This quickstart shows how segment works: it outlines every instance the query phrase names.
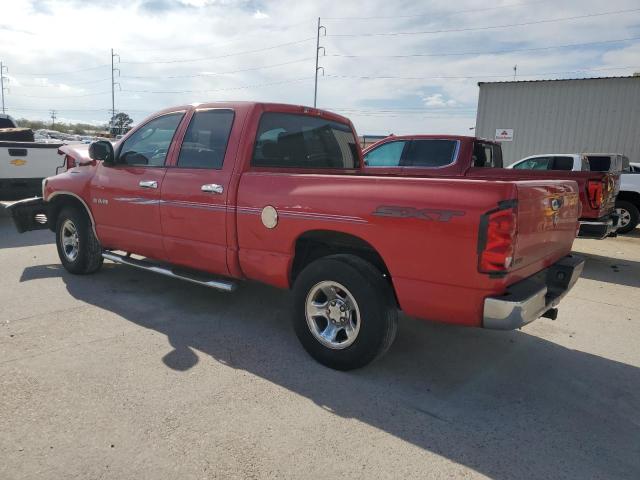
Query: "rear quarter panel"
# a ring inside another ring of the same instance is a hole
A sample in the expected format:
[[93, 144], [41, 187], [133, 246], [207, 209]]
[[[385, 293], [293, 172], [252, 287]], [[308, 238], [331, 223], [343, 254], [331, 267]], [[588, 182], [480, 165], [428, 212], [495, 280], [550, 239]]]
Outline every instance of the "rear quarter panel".
[[[238, 190], [237, 225], [240, 267], [246, 277], [280, 287], [288, 287], [296, 240], [305, 232], [316, 230], [337, 231], [353, 235], [369, 243], [382, 256], [391, 275], [401, 308], [409, 315], [451, 323], [479, 325], [484, 297], [505, 289], [507, 279], [491, 279], [477, 270], [477, 247], [480, 216], [507, 199], [516, 198], [518, 191], [514, 183], [465, 180], [379, 177], [355, 175], [330, 175], [247, 171], [242, 176]], [[268, 205], [275, 207], [280, 215], [277, 228], [267, 229], [261, 221], [261, 210]]]

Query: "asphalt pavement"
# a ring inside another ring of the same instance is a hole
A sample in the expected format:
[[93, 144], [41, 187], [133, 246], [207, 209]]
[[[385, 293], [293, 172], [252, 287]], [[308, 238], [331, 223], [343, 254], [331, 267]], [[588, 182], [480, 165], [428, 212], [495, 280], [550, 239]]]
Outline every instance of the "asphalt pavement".
[[347, 373], [332, 371], [314, 362], [300, 346], [289, 324], [290, 293], [249, 282], [232, 295], [107, 262], [98, 274], [74, 277], [60, 266], [51, 231], [16, 234], [8, 218], [0, 219], [0, 479], [60, 479], [345, 478], [640, 479], [640, 233], [603, 241], [576, 240], [575, 250], [587, 256], [585, 274], [561, 305], [557, 321], [541, 319], [519, 331], [501, 332], [455, 327], [402, 318], [397, 341], [385, 357], [363, 369]]

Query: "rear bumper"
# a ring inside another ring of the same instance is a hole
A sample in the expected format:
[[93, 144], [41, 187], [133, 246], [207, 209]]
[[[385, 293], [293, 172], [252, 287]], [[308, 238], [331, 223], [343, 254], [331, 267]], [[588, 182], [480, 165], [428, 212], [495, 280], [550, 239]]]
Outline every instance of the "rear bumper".
[[603, 239], [614, 234], [617, 230], [619, 217], [615, 213], [607, 216], [592, 220], [580, 220], [580, 227], [578, 237], [582, 238]]
[[7, 211], [11, 216], [18, 232], [23, 233], [27, 231], [43, 229], [49, 228], [48, 221], [50, 205], [44, 201], [39, 197], [28, 199], [18, 201], [8, 206]]
[[42, 194], [42, 178], [20, 178], [10, 179], [4, 178], [0, 180], [0, 200], [13, 200], [36, 196]]
[[535, 320], [557, 305], [573, 286], [581, 275], [585, 262], [583, 258], [573, 255], [569, 255], [535, 275], [508, 287], [507, 292], [503, 295], [495, 297], [487, 297], [484, 302], [483, 328], [509, 330], [519, 328]]

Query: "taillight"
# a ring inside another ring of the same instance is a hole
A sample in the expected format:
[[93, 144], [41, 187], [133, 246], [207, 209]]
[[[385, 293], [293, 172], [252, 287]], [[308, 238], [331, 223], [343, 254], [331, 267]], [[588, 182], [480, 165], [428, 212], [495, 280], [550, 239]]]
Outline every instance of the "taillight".
[[514, 247], [517, 230], [517, 221], [514, 206], [490, 212], [484, 215], [481, 220], [479, 246], [478, 250], [479, 254], [478, 270], [483, 273], [502, 273], [507, 271], [513, 264]]
[[75, 159], [69, 155], [67, 155], [65, 156], [66, 166], [67, 170], [68, 170], [75, 167], [76, 166]]
[[588, 180], [587, 187], [587, 192], [589, 204], [592, 209], [600, 209], [603, 204], [604, 197], [604, 193], [603, 182], [599, 180]]

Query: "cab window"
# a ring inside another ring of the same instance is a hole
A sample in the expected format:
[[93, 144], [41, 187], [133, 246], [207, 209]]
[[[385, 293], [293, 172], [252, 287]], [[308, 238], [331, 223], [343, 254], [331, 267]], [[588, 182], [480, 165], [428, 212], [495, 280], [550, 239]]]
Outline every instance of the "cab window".
[[452, 164], [455, 160], [457, 150], [458, 142], [454, 140], [436, 139], [425, 139], [423, 140], [413, 140], [408, 147], [402, 160], [401, 165], [409, 167], [420, 167], [433, 168], [446, 166]]
[[472, 167], [491, 168], [501, 168], [503, 167], [501, 146], [490, 143], [475, 142], [472, 158]]
[[184, 114], [183, 112], [178, 112], [161, 116], [152, 120], [137, 130], [125, 141], [120, 149], [119, 158], [119, 163], [135, 166], [163, 166], [175, 132]]
[[181, 148], [177, 166], [183, 168], [205, 168], [218, 169], [222, 168], [227, 145], [234, 117], [233, 111], [225, 109], [213, 109], [211, 110], [197, 111], [189, 123]]
[[296, 114], [290, 114], [267, 112], [262, 115], [259, 125], [252, 161], [252, 166], [258, 167], [325, 169], [352, 169], [358, 167], [359, 152], [356, 139], [350, 126], [315, 116]]
[[514, 169], [520, 169], [543, 170], [547, 170], [552, 159], [551, 157], [534, 157], [536, 158], [531, 158], [523, 161], [513, 166]]
[[403, 151], [407, 143], [406, 141], [392, 141], [383, 144], [367, 153], [364, 158], [366, 165], [372, 167], [399, 167], [401, 160]]

